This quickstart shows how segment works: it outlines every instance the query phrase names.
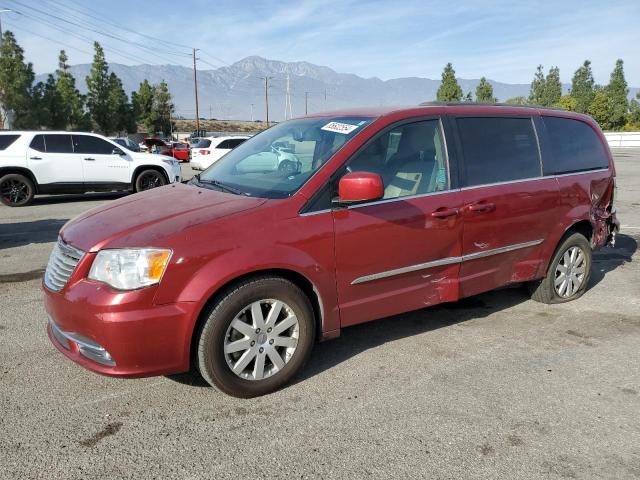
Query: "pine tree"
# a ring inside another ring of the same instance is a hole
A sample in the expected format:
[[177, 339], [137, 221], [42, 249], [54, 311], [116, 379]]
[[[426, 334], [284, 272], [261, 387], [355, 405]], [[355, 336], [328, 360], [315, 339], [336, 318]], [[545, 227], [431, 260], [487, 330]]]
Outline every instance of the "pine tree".
[[533, 105], [544, 105], [545, 97], [545, 78], [542, 65], [538, 65], [534, 78], [531, 84], [529, 97], [527, 102]]
[[543, 102], [541, 105], [549, 107], [556, 105], [559, 101], [562, 95], [562, 86], [560, 78], [559, 67], [551, 67], [545, 79], [544, 87]]
[[615, 130], [620, 129], [624, 126], [627, 113], [629, 108], [627, 83], [625, 78], [623, 66], [623, 60], [618, 59], [614, 69], [611, 74], [610, 81], [606, 88], [606, 94], [610, 101], [611, 115], [609, 121], [611, 128]]
[[67, 128], [67, 123], [63, 101], [56, 87], [56, 80], [53, 75], [48, 75], [46, 83], [40, 82], [33, 88], [33, 107], [38, 117], [38, 126], [53, 130], [63, 130]]
[[526, 98], [522, 96], [516, 96], [518, 97], [513, 97], [506, 100], [505, 102], [506, 104], [515, 105], [526, 105], [527, 103], [527, 98]]
[[5, 31], [2, 37], [2, 43], [0, 47], [0, 104], [2, 108], [2, 124], [8, 112], [12, 112], [13, 120], [12, 128], [19, 129], [33, 128], [37, 126], [37, 114], [33, 99], [33, 91], [32, 86], [34, 79], [33, 65], [25, 62], [23, 49], [17, 43], [15, 37], [11, 31]]
[[59, 63], [56, 72], [56, 89], [61, 100], [61, 114], [64, 118], [65, 124], [64, 128], [72, 130], [86, 129], [90, 129], [90, 121], [84, 109], [85, 97], [76, 89], [75, 79], [71, 73], [67, 62], [68, 58], [65, 51], [61, 50], [59, 56]]
[[451, 63], [447, 63], [443, 71], [441, 84], [437, 91], [437, 100], [442, 102], [455, 101], [460, 101], [464, 95], [462, 90], [456, 79], [454, 70]]
[[123, 88], [122, 83], [115, 73], [111, 72], [108, 79], [108, 94], [109, 114], [110, 122], [108, 131], [113, 132], [127, 132], [135, 130], [132, 125], [135, 124], [132, 106], [128, 103], [128, 98]]
[[491, 84], [487, 81], [485, 77], [482, 77], [476, 89], [476, 101], [480, 103], [496, 103], [497, 99], [493, 95], [493, 88]]
[[565, 110], [570, 111], [576, 111], [577, 105], [577, 100], [569, 95], [563, 95], [555, 105], [556, 106]]
[[576, 70], [573, 77], [570, 94], [576, 101], [576, 111], [582, 113], [587, 113], [594, 99], [595, 93], [594, 88], [595, 84], [591, 67], [591, 63], [589, 60], [585, 60], [582, 66]]
[[132, 100], [133, 110], [136, 121], [143, 124], [147, 131], [147, 132], [152, 134], [157, 131], [158, 117], [154, 105], [156, 94], [156, 88], [149, 84], [148, 80], [145, 79], [140, 85], [137, 92], [132, 92]]
[[115, 122], [111, 115], [113, 110], [109, 104], [110, 90], [110, 80], [108, 70], [108, 65], [105, 59], [104, 51], [98, 42], [94, 42], [95, 53], [90, 72], [86, 79], [88, 89], [87, 102], [87, 106], [92, 119], [95, 123], [100, 131], [106, 134], [112, 131]]
[[174, 106], [171, 100], [171, 95], [169, 91], [167, 83], [163, 80], [156, 89], [155, 107], [158, 115], [159, 123], [159, 130], [162, 131], [165, 136], [169, 134], [172, 129], [171, 120], [174, 110]]

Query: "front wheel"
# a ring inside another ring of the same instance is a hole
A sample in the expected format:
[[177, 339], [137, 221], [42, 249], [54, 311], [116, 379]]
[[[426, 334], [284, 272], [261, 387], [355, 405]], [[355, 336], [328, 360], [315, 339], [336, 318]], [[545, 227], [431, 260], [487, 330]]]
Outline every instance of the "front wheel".
[[27, 206], [32, 202], [35, 192], [35, 188], [33, 182], [23, 175], [13, 173], [5, 175], [0, 178], [0, 201], [5, 205], [15, 207]]
[[198, 340], [197, 355], [198, 367], [202, 376], [208, 383], [233, 396], [245, 398], [263, 395], [274, 391], [286, 384], [303, 366], [311, 352], [315, 336], [315, 324], [313, 310], [308, 298], [296, 285], [281, 277], [260, 277], [244, 281], [225, 293], [219, 301], [209, 309]]
[[588, 240], [581, 233], [573, 233], [564, 239], [558, 247], [550, 264], [546, 277], [542, 279], [528, 284], [532, 299], [544, 303], [550, 304], [567, 302], [579, 298], [586, 290], [590, 278], [592, 261], [592, 251]]
[[165, 185], [167, 182], [163, 174], [156, 170], [149, 169], [143, 171], [138, 175], [136, 179], [135, 186], [136, 192], [147, 190]]

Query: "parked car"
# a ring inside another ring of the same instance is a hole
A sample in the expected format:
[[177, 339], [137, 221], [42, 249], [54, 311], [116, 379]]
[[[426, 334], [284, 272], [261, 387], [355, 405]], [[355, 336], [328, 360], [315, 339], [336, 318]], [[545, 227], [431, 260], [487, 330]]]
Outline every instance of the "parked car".
[[[452, 104], [399, 109], [356, 110], [285, 121], [248, 140], [187, 184], [178, 184], [121, 199], [82, 215], [63, 226], [45, 274], [44, 285], [49, 337], [58, 350], [72, 360], [93, 371], [120, 378], [172, 374], [197, 368], [206, 381], [232, 396], [251, 397], [271, 392], [287, 383], [308, 360], [315, 341], [337, 337], [343, 327], [463, 298], [515, 283], [526, 283], [534, 300], [551, 304], [575, 300], [586, 291], [592, 266], [592, 251], [612, 243], [619, 225], [614, 208], [615, 169], [608, 146], [596, 122], [584, 115], [555, 110], [507, 106]], [[243, 169], [244, 163], [284, 147], [303, 164], [297, 172]]]
[[134, 152], [140, 152], [141, 150], [139, 144], [136, 143], [127, 137], [111, 137], [110, 140], [127, 149]]
[[7, 206], [25, 206], [30, 204], [36, 194], [82, 193], [92, 191], [106, 191], [127, 190], [140, 191], [175, 182], [181, 182], [181, 170], [178, 162], [171, 157], [145, 155], [125, 149], [115, 142], [96, 134], [72, 132], [10, 131], [0, 133], [0, 200]]
[[143, 151], [153, 153], [160, 153], [161, 150], [165, 150], [169, 146], [168, 143], [161, 139], [155, 138], [145, 138], [142, 143], [143, 143], [145, 148]]
[[204, 170], [217, 161], [233, 149], [247, 140], [250, 136], [228, 136], [224, 137], [210, 137], [202, 138], [195, 146], [191, 148], [191, 168], [195, 170]]
[[186, 162], [190, 160], [191, 153], [188, 145], [182, 143], [176, 142], [171, 142], [165, 149], [161, 149], [160, 153], [164, 155], [170, 156], [180, 161]]

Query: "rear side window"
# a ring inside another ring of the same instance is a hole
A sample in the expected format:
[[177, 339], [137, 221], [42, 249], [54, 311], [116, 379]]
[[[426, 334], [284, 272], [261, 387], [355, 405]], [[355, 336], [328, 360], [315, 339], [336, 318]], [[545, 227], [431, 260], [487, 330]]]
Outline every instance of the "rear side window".
[[30, 144], [30, 148], [40, 152], [46, 152], [44, 140], [44, 135], [38, 134], [40, 135], [35, 135]]
[[211, 140], [205, 139], [201, 139], [196, 145], [194, 148], [206, 148], [210, 147], [211, 143]]
[[232, 149], [243, 143], [246, 139], [232, 139], [228, 141], [229, 143], [229, 147], [227, 147]]
[[225, 140], [223, 141], [214, 148], [221, 149], [230, 149], [234, 148], [231, 145], [231, 140]]
[[605, 149], [596, 133], [588, 124], [577, 120], [555, 117], [543, 117], [547, 132], [553, 157], [545, 161], [544, 170], [545, 174], [563, 174], [603, 168], [608, 168], [608, 159]]
[[74, 135], [73, 137], [75, 153], [86, 154], [112, 154], [115, 147], [110, 143], [100, 138], [87, 135]]
[[0, 135], [0, 150], [4, 150], [10, 146], [12, 144], [21, 136], [19, 135]]
[[49, 134], [47, 135], [43, 135], [47, 153], [73, 153], [72, 140], [71, 135], [61, 135]]
[[483, 118], [457, 118], [456, 121], [461, 139], [464, 157], [465, 175], [465, 186], [472, 186], [504, 182], [537, 177], [541, 176], [541, 168], [537, 140], [531, 118], [481, 117]]

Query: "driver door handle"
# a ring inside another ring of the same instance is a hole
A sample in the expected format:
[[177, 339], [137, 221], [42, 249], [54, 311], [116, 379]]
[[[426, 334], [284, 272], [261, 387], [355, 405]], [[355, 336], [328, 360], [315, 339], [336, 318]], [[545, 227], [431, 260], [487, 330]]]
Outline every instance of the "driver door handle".
[[432, 212], [431, 215], [432, 217], [441, 219], [446, 218], [453, 216], [458, 215], [460, 209], [456, 208], [448, 208], [442, 207]]
[[87, 157], [83, 159], [86, 161], [95, 161], [95, 158]]
[[36, 156], [32, 156], [31, 158], [30, 156], [30, 160], [42, 160], [42, 157]]
[[472, 204], [471, 204], [467, 206], [468, 211], [472, 212], [481, 213], [487, 213], [491, 212], [495, 210], [495, 205], [494, 203], [486, 202], [480, 202]]

